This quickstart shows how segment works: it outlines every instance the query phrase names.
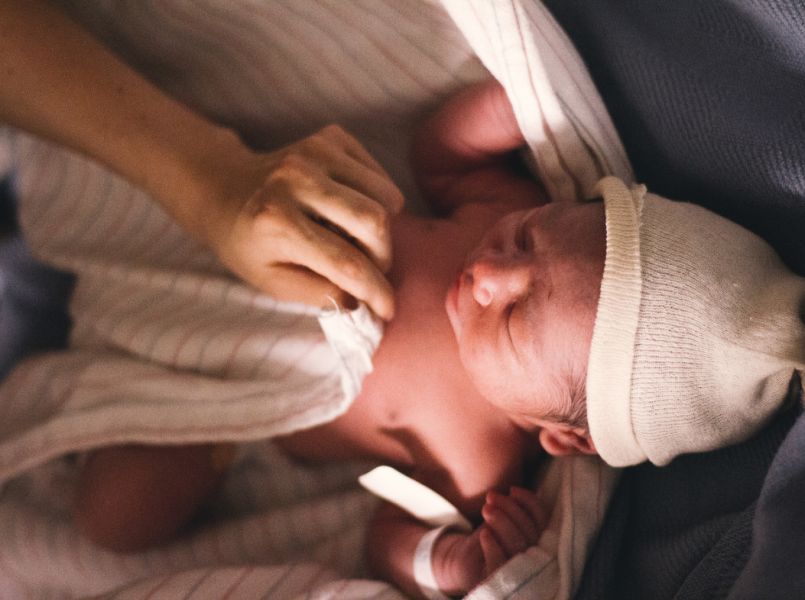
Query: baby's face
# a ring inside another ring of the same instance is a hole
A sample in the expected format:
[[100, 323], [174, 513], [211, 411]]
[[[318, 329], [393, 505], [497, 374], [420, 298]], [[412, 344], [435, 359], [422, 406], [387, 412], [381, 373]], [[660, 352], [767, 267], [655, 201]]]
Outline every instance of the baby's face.
[[537, 424], [546, 416], [556, 418], [564, 413], [572, 380], [584, 381], [605, 257], [604, 207], [601, 202], [584, 203], [554, 203], [508, 215], [495, 224], [478, 246], [467, 258], [464, 268], [446, 295], [446, 309], [457, 340], [462, 363], [479, 391], [491, 402], [522, 421]]

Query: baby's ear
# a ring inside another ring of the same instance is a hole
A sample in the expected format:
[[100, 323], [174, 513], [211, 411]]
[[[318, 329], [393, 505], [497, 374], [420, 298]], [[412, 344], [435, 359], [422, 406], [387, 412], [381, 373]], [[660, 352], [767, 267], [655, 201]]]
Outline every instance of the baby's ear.
[[562, 424], [552, 424], [544, 427], [540, 430], [539, 437], [540, 443], [545, 451], [552, 456], [565, 456], [579, 454], [595, 455], [597, 453], [591, 437], [586, 429]]

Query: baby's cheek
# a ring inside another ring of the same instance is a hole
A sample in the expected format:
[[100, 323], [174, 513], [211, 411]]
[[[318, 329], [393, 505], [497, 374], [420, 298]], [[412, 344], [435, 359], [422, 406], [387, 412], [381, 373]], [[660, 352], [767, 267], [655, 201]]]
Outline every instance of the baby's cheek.
[[503, 374], [502, 363], [500, 359], [489, 346], [472, 352], [468, 351], [460, 352], [461, 361], [471, 381], [479, 393], [486, 399], [496, 405], [506, 394], [506, 378]]
[[479, 389], [479, 385], [483, 379], [483, 370], [478, 367], [477, 362], [474, 358], [473, 354], [469, 352], [466, 343], [462, 343], [461, 339], [457, 340], [459, 347], [459, 355], [460, 361], [466, 373], [469, 377], [475, 387]]

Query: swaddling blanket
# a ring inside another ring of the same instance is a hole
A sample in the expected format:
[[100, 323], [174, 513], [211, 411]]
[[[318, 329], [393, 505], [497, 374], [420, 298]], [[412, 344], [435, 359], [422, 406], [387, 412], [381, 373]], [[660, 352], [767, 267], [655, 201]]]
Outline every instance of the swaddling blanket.
[[[334, 328], [350, 331], [345, 346], [327, 344], [316, 312], [260, 295], [229, 276], [210, 253], [190, 239], [140, 191], [84, 158], [19, 133], [5, 132], [21, 208], [22, 225], [34, 253], [43, 260], [79, 274], [70, 312], [75, 320], [69, 351], [32, 359], [20, 365], [0, 389], [0, 539], [0, 582], [15, 593], [98, 594], [144, 579], [126, 594], [210, 597], [209, 589], [229, 590], [238, 597], [392, 597], [398, 592], [378, 582], [359, 581], [362, 532], [373, 500], [354, 487], [355, 470], [348, 467], [305, 469], [289, 463], [262, 441], [245, 446], [216, 512], [196, 534], [165, 548], [126, 557], [106, 553], [79, 539], [71, 528], [65, 499], [74, 480], [74, 452], [111, 443], [264, 439], [331, 420], [347, 409], [381, 332], [366, 314], [334, 314]], [[236, 128], [255, 147], [270, 148], [294, 141], [333, 121], [347, 126], [388, 170], [414, 209], [420, 204], [407, 164], [408, 137], [418, 119], [453, 91], [492, 72], [507, 89], [539, 175], [555, 201], [588, 196], [599, 177], [610, 172], [629, 181], [630, 170], [614, 130], [578, 56], [543, 6], [533, 1], [445, 0], [444, 5], [420, 0], [325, 1], [303, 0], [115, 3], [101, 0], [66, 5], [72, 14], [163, 89], [216, 120]], [[531, 552], [507, 565], [478, 595], [568, 597], [582, 565], [588, 535], [553, 539], [576, 570], [546, 581], [533, 573], [556, 561]], [[572, 481], [597, 484], [585, 512], [600, 517], [611, 478], [590, 461], [559, 469], [582, 470], [552, 487], [559, 493]], [[245, 571], [223, 566], [275, 564]], [[319, 566], [299, 565], [302, 558]]]

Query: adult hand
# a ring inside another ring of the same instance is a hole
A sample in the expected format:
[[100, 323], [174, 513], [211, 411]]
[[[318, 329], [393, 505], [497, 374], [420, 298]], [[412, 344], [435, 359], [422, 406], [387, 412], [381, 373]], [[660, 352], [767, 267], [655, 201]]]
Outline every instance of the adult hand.
[[403, 207], [403, 195], [386, 173], [357, 140], [339, 126], [331, 125], [304, 139], [269, 154], [255, 154], [247, 161], [220, 171], [224, 181], [216, 186], [219, 196], [216, 202], [220, 210], [208, 223], [205, 239], [227, 267], [240, 277], [262, 291], [277, 298], [324, 306], [331, 298], [347, 306], [351, 297], [364, 302], [380, 317], [390, 320], [394, 311], [393, 291], [384, 275], [392, 261], [390, 218]]
[[[77, 150], [102, 163], [149, 193], [186, 231], [208, 245], [233, 272], [262, 291], [282, 299], [323, 306], [329, 296], [346, 303], [348, 294], [367, 303], [380, 317], [389, 318], [393, 315], [393, 293], [383, 274], [392, 260], [388, 217], [402, 208], [402, 195], [383, 170], [354, 138], [337, 126], [329, 126], [310, 137], [272, 153], [257, 154], [246, 148], [231, 130], [216, 125], [168, 95], [137, 73], [49, 2], [30, 0], [0, 1], [0, 71], [5, 75], [0, 90], [0, 120]], [[47, 44], [40, 43], [46, 31]]]

